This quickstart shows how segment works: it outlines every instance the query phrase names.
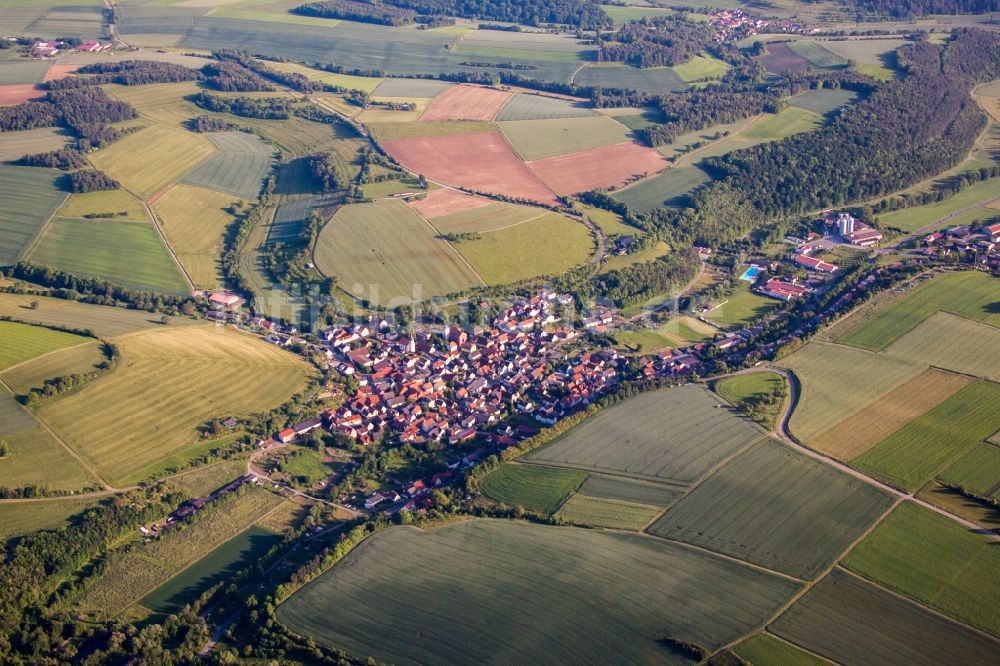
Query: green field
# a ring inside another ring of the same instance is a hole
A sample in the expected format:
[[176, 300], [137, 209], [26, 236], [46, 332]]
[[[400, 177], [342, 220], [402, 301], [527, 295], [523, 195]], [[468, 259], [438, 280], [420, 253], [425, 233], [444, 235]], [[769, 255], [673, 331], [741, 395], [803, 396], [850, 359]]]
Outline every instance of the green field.
[[340, 563], [301, 590], [278, 608], [278, 619], [296, 632], [360, 658], [371, 655], [380, 661], [400, 664], [501, 662], [508, 663], [548, 663], [554, 656], [565, 663], [611, 663], [678, 664], [680, 659], [655, 639], [668, 636], [714, 649], [759, 625], [798, 589], [794, 583], [674, 544], [642, 536], [508, 521], [477, 520], [423, 532], [413, 528], [391, 528], [368, 539]]
[[823, 118], [818, 113], [796, 106], [790, 106], [775, 115], [765, 114], [760, 120], [749, 127], [742, 133], [742, 138], [758, 142], [779, 140], [800, 133], [811, 131], [823, 124]]
[[544, 209], [497, 202], [469, 210], [450, 214], [434, 218], [431, 223], [441, 234], [475, 232], [479, 233], [490, 232], [543, 216], [548, 212]]
[[[714, 390], [722, 397], [737, 407], [741, 407], [746, 404], [751, 404], [756, 400], [770, 396], [780, 390], [788, 390], [787, 382], [782, 375], [770, 372], [756, 372], [730, 377], [720, 381], [714, 386]], [[784, 405], [784, 400], [779, 400], [776, 404], [772, 405], [763, 404], [755, 408], [755, 419], [770, 430], [775, 429], [777, 416], [782, 412]]]
[[844, 106], [854, 103], [859, 96], [856, 92], [842, 88], [833, 89], [827, 88], [811, 89], [796, 95], [788, 99], [789, 105], [821, 115], [825, 115]]
[[198, 427], [209, 419], [251, 414], [271, 409], [304, 388], [309, 369], [298, 357], [240, 332], [208, 325], [171, 326], [117, 339], [123, 358], [118, 368], [75, 392], [42, 405], [37, 414], [86, 460], [112, 481], [123, 483], [145, 479], [144, 469], [172, 454], [198, 443]]
[[34, 167], [17, 167], [0, 165], [0, 201], [4, 202], [0, 215], [0, 266], [15, 264], [42, 229], [45, 223], [66, 198], [66, 193], [58, 189], [57, 183], [61, 176], [59, 171]]
[[238, 133], [213, 133], [208, 135], [210, 140], [216, 147], [218, 152], [208, 158], [184, 175], [182, 182], [230, 194], [248, 200], [255, 200], [260, 192], [265, 177], [272, 167], [272, 149], [253, 135]]
[[613, 193], [613, 197], [636, 212], [645, 213], [664, 205], [680, 205], [693, 190], [710, 180], [709, 174], [697, 167], [689, 166], [670, 168], [650, 178], [646, 178], [623, 190]]
[[583, 117], [536, 120], [505, 121], [497, 123], [504, 136], [521, 159], [528, 161], [542, 159], [625, 142], [632, 140], [631, 131], [623, 125], [606, 116], [600, 115]]
[[779, 365], [793, 371], [800, 382], [801, 390], [798, 402], [789, 423], [791, 431], [799, 438], [807, 442], [828, 430], [841, 421], [860, 411], [879, 398], [923, 371], [925, 367], [917, 363], [882, 354], [877, 354], [843, 345], [812, 341], [801, 349], [779, 361]]
[[566, 467], [684, 485], [694, 482], [717, 465], [761, 436], [760, 430], [747, 420], [730, 411], [718, 408], [719, 401], [702, 387], [690, 386], [646, 392], [602, 410], [558, 439], [526, 455], [523, 460], [539, 464]]
[[556, 516], [572, 524], [592, 527], [640, 531], [663, 511], [660, 507], [606, 498], [598, 498], [577, 494], [568, 499], [559, 510]]
[[707, 320], [724, 329], [735, 330], [760, 319], [780, 305], [780, 301], [754, 293], [749, 284], [742, 281], [721, 298], [720, 302], [711, 310], [701, 315]]
[[375, 122], [366, 125], [370, 131], [373, 138], [380, 142], [419, 138], [431, 136], [444, 136], [495, 131], [495, 126], [491, 123], [476, 121], [450, 121], [428, 122], [405, 122]]
[[494, 500], [512, 506], [521, 506], [527, 510], [548, 515], [554, 513], [560, 506], [579, 486], [587, 478], [587, 474], [579, 471], [526, 465], [505, 464], [499, 469], [482, 479], [479, 484], [483, 493]]
[[299, 448], [296, 455], [283, 462], [280, 467], [281, 472], [291, 477], [298, 486], [311, 486], [328, 477], [334, 472], [334, 468], [322, 461], [322, 454], [313, 449], [305, 448]]
[[926, 282], [890, 305], [875, 316], [838, 338], [839, 343], [876, 351], [881, 351], [937, 311], [943, 311], [976, 321], [993, 320], [994, 314], [990, 307], [1000, 299], [1000, 281], [982, 272], [968, 271], [945, 274]]
[[[170, 485], [186, 493], [191, 497], [203, 497], [222, 486], [246, 473], [247, 465], [247, 458], [235, 458], [223, 460], [187, 470], [179, 476], [172, 477], [169, 481]], [[207, 442], [208, 447], [224, 446], [232, 443], [238, 435], [232, 435]]]
[[188, 284], [150, 223], [96, 219], [78, 219], [58, 218], [53, 221], [29, 256], [31, 262], [56, 268], [78, 275], [101, 278], [136, 289], [184, 295], [189, 292]]
[[386, 180], [378, 182], [361, 185], [361, 190], [364, 197], [370, 199], [376, 199], [390, 197], [395, 194], [402, 193], [421, 193], [426, 192], [425, 188], [421, 187], [418, 180], [414, 178], [406, 178], [402, 179]]
[[891, 593], [880, 590], [846, 573], [836, 570], [817, 585], [768, 628], [779, 636], [836, 662], [847, 664], [905, 664], [919, 666], [936, 666], [942, 664], [984, 664], [994, 661], [1000, 644], [970, 629], [941, 617]]
[[939, 405], [914, 420], [863, 454], [851, 460], [853, 466], [900, 489], [913, 492], [945, 465], [1000, 429], [1000, 385], [980, 380], [967, 385]]
[[755, 666], [825, 666], [828, 662], [773, 636], [767, 633], [756, 634], [734, 646], [731, 651], [746, 662]]
[[[956, 194], [941, 201], [911, 208], [905, 208], [895, 211], [878, 215], [877, 219], [882, 227], [894, 227], [909, 232], [915, 232], [927, 227], [929, 232], [938, 222], [942, 226], [953, 226], [958, 223], [947, 218], [960, 211], [1000, 197], [1000, 179], [994, 178], [972, 184]], [[979, 212], [980, 216], [984, 218], [996, 213], [987, 209]]]
[[230, 210], [236, 199], [233, 195], [190, 185], [177, 185], [166, 192], [152, 207], [165, 236], [196, 287], [204, 289], [215, 289], [222, 281], [220, 262], [226, 232], [235, 219]]
[[[0, 85], [10, 85], [36, 83], [40, 83], [51, 63], [32, 59], [0, 60]], [[5, 27], [9, 27], [7, 20], [11, 17], [5, 13]]]
[[891, 506], [892, 500], [872, 486], [792, 451], [772, 440], [757, 445], [720, 469], [674, 506], [649, 530], [652, 534], [693, 544], [807, 580], [814, 579], [830, 565]]
[[94, 370], [96, 366], [108, 360], [103, 351], [103, 344], [95, 340], [87, 342], [88, 338], [81, 338], [82, 343], [51, 352], [7, 370], [0, 372], [0, 378], [17, 395], [26, 394], [30, 389], [43, 386], [46, 380], [73, 374], [81, 374]]
[[896, 76], [895, 58], [892, 52], [908, 42], [900, 39], [854, 39], [850, 40], [828, 40], [821, 43], [825, 49], [847, 60], [853, 60], [856, 64], [857, 71], [874, 77], [881, 80], [890, 80]]
[[634, 235], [638, 233], [638, 229], [628, 224], [624, 223], [621, 216], [616, 213], [606, 210], [576, 202], [574, 207], [585, 215], [601, 229], [606, 234]]
[[574, 78], [574, 83], [580, 86], [597, 86], [607, 88], [627, 88], [650, 94], [664, 94], [684, 91], [689, 87], [672, 69], [667, 67], [642, 69], [620, 64], [602, 64], [600, 65], [589, 65], [580, 70]]
[[395, 79], [386, 79], [373, 89], [372, 97], [410, 97], [433, 98], [455, 85], [452, 83], [427, 79], [409, 79], [397, 78]]
[[496, 121], [522, 121], [585, 117], [595, 115], [595, 111], [589, 108], [582, 102], [577, 102], [536, 94], [519, 93], [512, 96], [496, 115]]
[[[943, 481], [952, 486], [963, 488], [976, 495], [985, 496], [1000, 483], [1000, 446], [980, 442], [965, 455], [960, 458], [937, 476]], [[991, 495], [996, 496], [1000, 489], [996, 489]]]
[[478, 239], [456, 242], [455, 247], [487, 285], [505, 284], [547, 275], [559, 275], [587, 261], [594, 249], [594, 242], [588, 229], [581, 223], [556, 213], [548, 213], [529, 221], [482, 234]]
[[[738, 135], [743, 129], [756, 120], [757, 116], [751, 117], [730, 123], [713, 125], [706, 128], [680, 134], [672, 142], [657, 147], [658, 152], [669, 158], [676, 158], [682, 154], [694, 150], [703, 150], [705, 145], [722, 139], [724, 135]], [[621, 123], [625, 118], [617, 118]], [[653, 120], [657, 119], [654, 114]], [[651, 121], [646, 124], [653, 124]]]
[[162, 613], [170, 613], [178, 611], [185, 605], [195, 601], [200, 594], [213, 585], [226, 579], [251, 565], [271, 547], [281, 541], [281, 536], [269, 530], [256, 526], [251, 527], [217, 547], [180, 573], [139, 600], [141, 605], [155, 612]]
[[291, 62], [270, 62], [264, 62], [268, 67], [282, 72], [300, 74], [312, 80], [321, 82], [351, 90], [357, 90], [368, 93], [374, 91], [385, 79], [378, 77], [367, 77], [333, 73], [324, 70], [308, 67]]
[[1000, 382], [1000, 355], [991, 352], [1000, 348], [1000, 328], [962, 318], [945, 312], [937, 312], [895, 341], [886, 349], [885, 353], [941, 368]]
[[846, 567], [876, 582], [995, 635], [1000, 635], [1000, 554], [995, 541], [987, 536], [972, 532], [962, 525], [920, 506], [906, 502], [901, 505], [860, 544], [843, 563]]
[[810, 62], [813, 66], [823, 69], [838, 69], [846, 67], [848, 63], [846, 59], [827, 49], [818, 43], [810, 41], [794, 41], [789, 43], [789, 48], [795, 53], [801, 56]]
[[401, 299], [418, 301], [467, 289], [481, 284], [478, 277], [451, 245], [438, 237], [434, 229], [401, 200], [384, 200], [366, 204], [354, 204], [341, 207], [320, 232], [314, 251], [316, 268], [326, 276], [336, 276], [342, 287], [354, 296], [376, 304], [384, 304]]
[[59, 216], [69, 218], [83, 218], [87, 215], [97, 215], [111, 213], [115, 215], [115, 219], [139, 221], [149, 221], [149, 216], [141, 202], [133, 196], [120, 189], [77, 194], [71, 194], [64, 205], [56, 212]]
[[729, 64], [712, 56], [695, 55], [692, 59], [685, 63], [673, 67], [674, 72], [685, 82], [690, 82], [708, 79], [716, 79], [721, 78], [730, 68]]
[[28, 503], [0, 503], [0, 540], [34, 531], [55, 529], [67, 526], [69, 518], [95, 505], [95, 499], [54, 499]]
[[36, 357], [67, 347], [83, 344], [91, 340], [90, 338], [52, 329], [17, 322], [0, 320], [0, 339], [4, 340], [0, 351], [0, 372]]
[[[0, 316], [9, 317], [30, 323], [61, 326], [89, 330], [101, 338], [113, 337], [147, 328], [160, 326], [160, 317], [144, 311], [132, 310], [121, 307], [112, 307], [86, 304], [69, 300], [48, 297], [0, 293]], [[176, 325], [186, 324], [189, 320], [178, 319], [172, 322]], [[37, 303], [38, 307], [31, 307], [33, 302]]]
[[668, 507], [684, 494], [679, 488], [662, 484], [645, 482], [627, 478], [595, 474], [591, 474], [578, 489], [579, 494], [587, 497], [608, 499], [663, 508]]

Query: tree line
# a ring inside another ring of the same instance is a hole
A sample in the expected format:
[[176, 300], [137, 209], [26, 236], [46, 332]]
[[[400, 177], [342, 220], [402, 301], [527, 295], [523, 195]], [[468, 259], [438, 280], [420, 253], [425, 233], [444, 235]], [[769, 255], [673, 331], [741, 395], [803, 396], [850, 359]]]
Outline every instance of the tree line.
[[289, 119], [292, 104], [290, 100], [283, 98], [258, 98], [242, 96], [221, 96], [206, 92], [200, 92], [186, 98], [199, 107], [208, 111], [219, 113], [226, 113], [242, 117], [260, 119]]
[[306, 16], [335, 19], [340, 19], [391, 26], [399, 26], [413, 23], [417, 12], [388, 5], [377, 4], [352, 0], [325, 0], [305, 4], [292, 9], [292, 13]]
[[44, 86], [50, 90], [60, 90], [113, 83], [128, 86], [189, 81], [197, 80], [199, 76], [198, 72], [185, 66], [167, 62], [136, 60], [124, 60], [117, 62], [107, 62], [87, 64], [76, 71], [78, 75], [93, 75], [84, 77], [72, 76], [47, 82]]
[[108, 125], [138, 117], [136, 110], [126, 102], [113, 100], [99, 87], [85, 87], [49, 91], [44, 98], [6, 107], [0, 107], [0, 132], [15, 131], [45, 127], [63, 126], [75, 133], [79, 138], [79, 149], [84, 150], [102, 147], [122, 136], [124, 132]]

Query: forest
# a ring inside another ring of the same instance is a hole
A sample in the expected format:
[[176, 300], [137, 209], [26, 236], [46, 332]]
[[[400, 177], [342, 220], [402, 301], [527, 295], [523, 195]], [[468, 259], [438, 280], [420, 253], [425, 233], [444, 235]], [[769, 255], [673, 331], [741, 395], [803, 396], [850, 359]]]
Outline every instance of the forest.
[[537, 26], [549, 23], [561, 23], [585, 29], [612, 28], [612, 21], [600, 8], [597, 3], [586, 0], [523, 0], [515, 3], [504, 0], [390, 0], [390, 4], [426, 15], [443, 15], [488, 20], [502, 21]]
[[112, 83], [129, 86], [143, 85], [157, 83], [169, 83], [195, 80], [200, 77], [197, 72], [189, 68], [172, 63], [151, 61], [124, 60], [119, 62], [91, 63], [77, 70], [77, 74], [93, 75], [84, 78], [77, 76], [67, 77], [47, 82], [45, 86], [50, 90], [57, 90]]
[[74, 132], [79, 138], [79, 150], [98, 148], [113, 142], [124, 133], [108, 124], [136, 118], [138, 114], [129, 103], [112, 100], [100, 87], [88, 87], [49, 91], [43, 99], [6, 107], [0, 107], [0, 132], [24, 130], [45, 127], [62, 126]]
[[225, 97], [202, 92], [188, 97], [190, 101], [205, 110], [220, 113], [227, 113], [242, 117], [262, 119], [287, 119], [290, 114], [291, 104], [289, 100], [281, 98]]
[[623, 62], [642, 68], [672, 66], [685, 63], [710, 44], [715, 30], [706, 22], [690, 21], [678, 15], [665, 17], [645, 18], [641, 21], [624, 25], [613, 36], [613, 40], [599, 41], [599, 61]]
[[893, 18], [906, 18], [924, 16], [936, 14], [979, 14], [1000, 11], [1000, 0], [852, 0], [849, 4], [861, 11], [866, 11]]
[[68, 176], [71, 191], [75, 193], [84, 193], [97, 191], [118, 189], [121, 186], [119, 182], [100, 171], [87, 169], [71, 172]]
[[391, 6], [350, 0], [326, 0], [305, 4], [290, 10], [296, 14], [324, 18], [339, 19], [393, 26], [405, 25], [414, 22], [415, 12], [406, 10]]
[[201, 71], [205, 78], [205, 83], [210, 87], [220, 91], [235, 92], [272, 91], [276, 88], [260, 76], [237, 62], [229, 60], [221, 60], [203, 65]]

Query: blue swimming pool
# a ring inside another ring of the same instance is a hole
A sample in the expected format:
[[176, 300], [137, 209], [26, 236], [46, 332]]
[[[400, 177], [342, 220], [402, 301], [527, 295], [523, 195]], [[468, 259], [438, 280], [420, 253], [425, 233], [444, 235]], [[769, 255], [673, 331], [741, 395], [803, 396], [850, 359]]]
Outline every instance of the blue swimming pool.
[[740, 276], [740, 280], [751, 282], [755, 281], [758, 275], [763, 271], [760, 267], [752, 266], [747, 268], [744, 273]]

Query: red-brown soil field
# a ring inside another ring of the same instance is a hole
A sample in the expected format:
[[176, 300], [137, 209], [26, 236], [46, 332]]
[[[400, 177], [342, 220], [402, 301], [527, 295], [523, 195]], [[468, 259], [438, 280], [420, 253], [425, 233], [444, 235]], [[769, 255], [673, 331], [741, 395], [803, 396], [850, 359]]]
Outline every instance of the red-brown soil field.
[[0, 105], [16, 105], [32, 99], [36, 99], [46, 96], [46, 91], [40, 89], [34, 84], [17, 84], [0, 86]]
[[465, 85], [459, 85], [449, 89], [434, 99], [422, 115], [421, 121], [428, 122], [454, 120], [492, 121], [502, 106], [509, 100], [513, 93], [479, 86]]
[[527, 163], [531, 170], [547, 185], [559, 195], [568, 195], [600, 187], [604, 188], [622, 185], [630, 178], [660, 171], [668, 165], [666, 159], [656, 151], [635, 142], [627, 142], [534, 161]]
[[429, 220], [448, 215], [478, 208], [489, 205], [494, 202], [488, 199], [467, 194], [448, 188], [442, 188], [429, 192], [425, 198], [412, 202], [411, 206], [422, 216]]

